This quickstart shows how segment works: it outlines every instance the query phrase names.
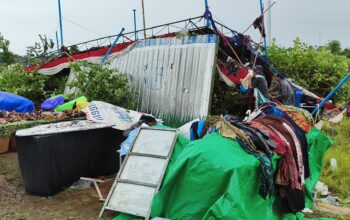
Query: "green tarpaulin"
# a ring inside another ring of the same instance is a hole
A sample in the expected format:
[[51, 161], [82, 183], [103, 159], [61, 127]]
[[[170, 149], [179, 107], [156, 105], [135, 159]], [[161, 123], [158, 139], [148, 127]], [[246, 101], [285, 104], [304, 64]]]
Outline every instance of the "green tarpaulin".
[[[292, 215], [281, 215], [275, 207], [275, 198], [263, 199], [258, 193], [260, 171], [259, 162], [255, 157], [246, 153], [236, 141], [225, 139], [220, 135], [216, 133], [205, 136], [200, 140], [189, 143], [185, 138], [179, 137], [160, 190], [156, 195], [153, 201], [151, 216], [155, 217], [159, 216], [174, 220], [199, 219], [252, 219], [267, 220], [278, 219], [291, 220], [304, 219], [302, 214]], [[306, 182], [306, 204], [308, 208], [313, 204], [312, 200], [311, 193], [319, 177], [321, 171], [323, 155], [332, 142], [329, 138], [314, 127], [307, 136], [309, 147], [309, 155], [311, 174], [310, 178]], [[132, 219], [141, 219], [130, 215], [122, 214], [113, 219], [115, 220]], [[279, 158], [275, 155], [274, 162]]]
[[88, 101], [88, 99], [84, 96], [80, 96], [82, 97], [79, 97], [73, 100], [63, 104], [59, 106], [54, 109], [56, 111], [62, 111], [69, 110], [73, 109], [74, 104], [78, 101]]

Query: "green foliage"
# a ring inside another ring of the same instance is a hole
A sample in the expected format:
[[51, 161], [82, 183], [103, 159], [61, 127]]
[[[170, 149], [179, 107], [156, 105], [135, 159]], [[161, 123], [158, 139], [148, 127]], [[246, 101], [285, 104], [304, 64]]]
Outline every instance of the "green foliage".
[[6, 67], [0, 74], [0, 86], [1, 90], [19, 95], [27, 98], [37, 103], [42, 101], [47, 95], [45, 89], [44, 91], [45, 83], [47, 77], [41, 74], [36, 71], [30, 72], [25, 72], [24, 67], [18, 64], [14, 64]]
[[85, 61], [74, 63], [70, 64], [71, 71], [75, 73], [76, 78], [69, 86], [77, 88], [79, 92], [78, 96], [83, 95], [87, 96], [89, 100], [98, 100], [103, 101], [119, 106], [127, 108], [133, 107], [134, 101], [134, 96], [129, 86], [128, 79], [128, 75], [126, 74], [117, 73], [116, 70], [110, 69], [103, 65], [97, 64], [92, 64]]
[[65, 89], [68, 78], [68, 75], [66, 74], [61, 73], [56, 75], [46, 77], [45, 85], [44, 89], [45, 91], [48, 96], [47, 97], [56, 95], [63, 94]]
[[[292, 81], [320, 96], [326, 96], [341, 80], [349, 72], [350, 62], [345, 56], [332, 54], [330, 50], [324, 47], [322, 48], [314, 48], [302, 42], [297, 38], [294, 42], [294, 47], [288, 48], [278, 46], [274, 40], [269, 48], [270, 56], [270, 60], [276, 69], [285, 73], [287, 77], [292, 79]], [[350, 82], [346, 83], [342, 89], [338, 91], [336, 97], [335, 95], [334, 100], [339, 102], [347, 100], [350, 98], [349, 94]], [[332, 44], [333, 52], [337, 52], [339, 48], [336, 43]]]
[[38, 71], [26, 72], [21, 64], [15, 64], [0, 68], [0, 90], [16, 94], [22, 96], [31, 100], [37, 104], [39, 104], [47, 98], [53, 95], [62, 94], [64, 90], [67, 80], [67, 75], [62, 75], [46, 76], [37, 72]]
[[[334, 128], [337, 132], [337, 135], [333, 137], [334, 143], [331, 147], [326, 153], [323, 163], [322, 175], [320, 181], [324, 182], [329, 187], [332, 194], [338, 196], [343, 199], [350, 197], [350, 162], [349, 158], [350, 152], [350, 145], [349, 141], [350, 131], [350, 119], [345, 119], [338, 125], [334, 126]], [[335, 158], [337, 161], [337, 169], [334, 171], [331, 170], [330, 163], [331, 158]]]
[[331, 53], [337, 55], [341, 55], [342, 51], [342, 49], [340, 41], [337, 40], [333, 40], [329, 42], [326, 47]]
[[80, 52], [80, 51], [77, 45], [74, 45], [69, 48], [70, 54], [72, 54]]
[[15, 56], [9, 49], [10, 44], [9, 40], [5, 39], [0, 32], [0, 63], [7, 64], [12, 64], [16, 61], [16, 57]]
[[210, 114], [213, 115], [217, 115], [232, 114], [243, 117], [245, 113], [249, 108], [249, 101], [248, 97], [239, 93], [237, 88], [228, 86], [226, 83], [221, 80], [218, 72], [215, 74], [215, 78], [212, 98]]

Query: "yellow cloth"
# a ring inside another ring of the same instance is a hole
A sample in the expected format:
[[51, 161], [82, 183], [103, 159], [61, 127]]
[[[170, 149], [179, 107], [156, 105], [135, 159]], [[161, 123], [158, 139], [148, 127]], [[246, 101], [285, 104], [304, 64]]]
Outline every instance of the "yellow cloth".
[[207, 119], [208, 124], [209, 124], [215, 127], [218, 133], [219, 133], [224, 137], [226, 138], [235, 140], [237, 136], [240, 137], [247, 146], [254, 150], [257, 150], [253, 143], [250, 140], [242, 130], [236, 127], [227, 121], [222, 117], [216, 116], [212, 116], [208, 118]]
[[306, 133], [308, 133], [310, 130], [312, 126], [312, 125], [307, 119], [305, 115], [304, 115], [300, 112], [295, 109], [291, 108], [287, 106], [281, 105], [280, 105], [276, 107], [286, 113], [289, 117], [291, 117], [298, 126]]
[[90, 102], [84, 101], [77, 101], [76, 104], [76, 106], [79, 112], [82, 111], [82, 110], [90, 105]]

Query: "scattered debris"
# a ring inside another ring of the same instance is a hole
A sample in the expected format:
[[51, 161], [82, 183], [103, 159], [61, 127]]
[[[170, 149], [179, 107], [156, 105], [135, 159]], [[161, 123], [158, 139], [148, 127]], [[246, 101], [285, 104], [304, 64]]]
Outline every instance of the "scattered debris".
[[349, 197], [343, 201], [345, 204], [349, 204], [350, 202], [350, 197]]
[[316, 193], [323, 197], [325, 197], [329, 195], [330, 193], [328, 189], [328, 186], [323, 183], [319, 181], [318, 181], [315, 188]]
[[304, 208], [306, 209], [302, 210], [303, 213], [312, 213], [314, 212], [310, 209], [308, 208]]
[[76, 181], [73, 185], [70, 186], [71, 189], [86, 189], [91, 188], [91, 182], [86, 180], [80, 180]]
[[74, 117], [78, 114], [75, 112], [63, 112], [43, 111], [37, 111], [29, 113], [20, 113], [12, 111], [13, 112], [6, 111], [2, 110], [4, 111], [0, 111], [0, 124], [4, 124], [16, 122], [25, 121], [33, 121], [44, 120], [63, 119], [73, 117]]
[[325, 198], [320, 199], [320, 200], [322, 203], [331, 205], [336, 206], [340, 206], [338, 202], [339, 202], [342, 200], [338, 197], [328, 196]]
[[332, 172], [336, 171], [337, 167], [337, 160], [335, 158], [331, 158], [330, 160], [330, 164]]
[[322, 212], [325, 212], [330, 213], [336, 215], [346, 216], [350, 216], [350, 209], [348, 208], [341, 207], [335, 206], [329, 204], [321, 203], [323, 202], [318, 202], [316, 205], [317, 209]]

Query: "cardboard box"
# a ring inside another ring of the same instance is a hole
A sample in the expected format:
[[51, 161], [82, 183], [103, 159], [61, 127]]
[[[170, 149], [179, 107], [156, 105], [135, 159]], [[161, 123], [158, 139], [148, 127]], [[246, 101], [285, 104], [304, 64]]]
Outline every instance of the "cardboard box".
[[8, 152], [9, 148], [10, 138], [8, 137], [0, 137], [0, 153], [3, 153]]

